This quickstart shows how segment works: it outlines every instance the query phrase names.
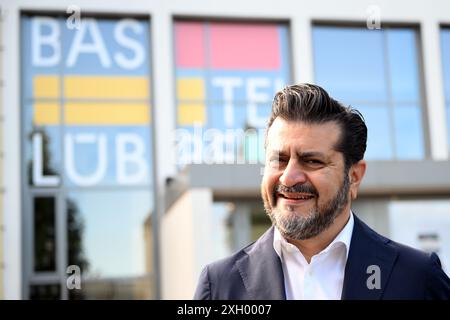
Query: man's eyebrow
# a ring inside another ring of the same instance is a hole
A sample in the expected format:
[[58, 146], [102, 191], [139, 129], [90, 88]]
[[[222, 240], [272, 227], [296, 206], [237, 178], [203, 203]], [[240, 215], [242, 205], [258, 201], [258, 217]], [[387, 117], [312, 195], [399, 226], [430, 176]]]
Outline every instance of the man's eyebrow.
[[316, 151], [306, 151], [308, 152], [303, 152], [297, 153], [297, 156], [300, 158], [310, 158], [315, 157], [324, 158], [326, 157], [324, 153]]
[[[304, 151], [306, 152], [301, 152], [297, 153], [297, 156], [300, 158], [311, 158], [313, 157], [326, 158], [326, 156], [323, 152], [315, 151]], [[282, 150], [274, 150], [269, 154], [273, 155], [277, 155], [284, 156], [289, 154], [287, 153]]]

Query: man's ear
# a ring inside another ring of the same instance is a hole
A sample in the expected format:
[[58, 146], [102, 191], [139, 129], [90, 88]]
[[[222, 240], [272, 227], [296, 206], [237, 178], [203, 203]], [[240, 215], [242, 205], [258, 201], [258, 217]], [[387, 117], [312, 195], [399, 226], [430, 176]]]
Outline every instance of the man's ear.
[[365, 160], [360, 160], [360, 161], [352, 165], [352, 166], [349, 171], [350, 185], [350, 191], [351, 199], [353, 200], [357, 198], [358, 190], [360, 184], [365, 174], [367, 164]]

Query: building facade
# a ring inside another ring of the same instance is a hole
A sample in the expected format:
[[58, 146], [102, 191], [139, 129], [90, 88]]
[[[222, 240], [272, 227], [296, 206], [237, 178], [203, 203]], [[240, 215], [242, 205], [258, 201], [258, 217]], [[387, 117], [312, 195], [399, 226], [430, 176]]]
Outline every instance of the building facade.
[[425, 1], [303, 1], [209, 1], [158, 1], [108, 2], [48, 0], [38, 4], [31, 0], [1, 1], [1, 103], [3, 116], [0, 125], [1, 136], [0, 215], [3, 268], [0, 276], [5, 299], [116, 299], [191, 298], [202, 266], [231, 253], [259, 237], [270, 224], [258, 194], [264, 165], [264, 131], [274, 93], [288, 83], [311, 82], [321, 85], [335, 98], [362, 111], [369, 130], [367, 153], [368, 170], [353, 211], [379, 232], [395, 240], [425, 250], [438, 252], [446, 271], [450, 272], [450, 4], [443, 0], [435, 1], [432, 7]]

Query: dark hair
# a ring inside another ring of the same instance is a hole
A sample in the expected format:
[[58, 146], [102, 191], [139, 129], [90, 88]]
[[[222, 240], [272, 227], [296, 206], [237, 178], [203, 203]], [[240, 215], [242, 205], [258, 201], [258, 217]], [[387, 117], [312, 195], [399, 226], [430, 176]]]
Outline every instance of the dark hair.
[[351, 106], [347, 107], [329, 96], [327, 92], [319, 86], [306, 83], [288, 86], [276, 93], [272, 105], [272, 109], [268, 124], [267, 132], [277, 117], [290, 121], [299, 121], [314, 124], [318, 124], [333, 121], [337, 123], [341, 129], [341, 135], [339, 140], [335, 146], [335, 150], [343, 153], [346, 170], [354, 164], [363, 159], [366, 148], [367, 136], [367, 128], [362, 114]]

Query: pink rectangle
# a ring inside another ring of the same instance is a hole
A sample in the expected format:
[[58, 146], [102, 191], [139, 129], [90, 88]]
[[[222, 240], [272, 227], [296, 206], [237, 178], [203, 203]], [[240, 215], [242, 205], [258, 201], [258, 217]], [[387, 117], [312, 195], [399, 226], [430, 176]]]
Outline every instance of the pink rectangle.
[[176, 58], [176, 63], [177, 67], [194, 68], [201, 68], [205, 67], [205, 50], [204, 27], [204, 23], [200, 22], [176, 22], [175, 27]]
[[256, 24], [220, 22], [222, 23], [210, 23], [210, 64], [211, 68], [231, 69], [256, 70], [276, 70], [280, 68], [280, 47], [279, 34], [277, 29], [277, 25], [260, 23]]

